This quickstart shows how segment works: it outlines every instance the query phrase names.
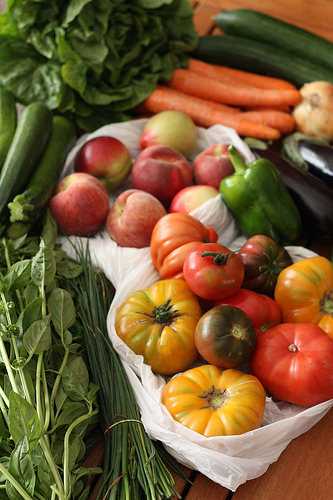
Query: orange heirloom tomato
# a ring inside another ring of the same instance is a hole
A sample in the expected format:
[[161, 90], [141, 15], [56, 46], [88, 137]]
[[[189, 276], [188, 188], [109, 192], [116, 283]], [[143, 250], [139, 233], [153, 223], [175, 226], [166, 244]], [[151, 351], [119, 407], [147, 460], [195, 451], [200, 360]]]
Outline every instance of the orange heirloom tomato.
[[222, 371], [214, 365], [204, 365], [189, 370], [172, 378], [164, 387], [162, 394], [162, 401], [174, 419], [190, 429], [206, 436], [224, 436], [241, 434], [252, 430], [262, 425], [265, 403], [265, 390], [257, 378], [237, 370], [229, 369]]
[[275, 291], [275, 299], [282, 311], [284, 322], [293, 323], [312, 323], [316, 324], [321, 328], [333, 339], [333, 265], [329, 260], [323, 257], [314, 257], [302, 260], [286, 268], [280, 273]]
[[197, 323], [201, 315], [201, 310], [197, 299], [183, 280], [179, 279], [161, 280], [147, 289], [132, 293], [116, 312], [115, 328], [118, 335], [135, 353], [143, 355], [145, 362], [149, 364], [154, 372], [166, 375], [175, 373], [189, 367], [198, 356], [194, 341], [194, 335]]
[[205, 227], [200, 221], [189, 215], [184, 213], [172, 213], [164, 216], [158, 221], [154, 228], [151, 239], [151, 255], [153, 263], [160, 274], [161, 278], [174, 278], [182, 277], [183, 266], [186, 256], [203, 242], [216, 242], [218, 238], [216, 231], [212, 228]]

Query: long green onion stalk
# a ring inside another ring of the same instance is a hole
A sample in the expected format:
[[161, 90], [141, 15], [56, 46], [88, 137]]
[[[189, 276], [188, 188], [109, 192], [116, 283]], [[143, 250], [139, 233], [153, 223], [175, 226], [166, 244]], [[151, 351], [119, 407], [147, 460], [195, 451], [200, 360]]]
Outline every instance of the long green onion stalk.
[[101, 413], [104, 419], [105, 431], [105, 446], [104, 475], [98, 499], [115, 500], [157, 500], [170, 497], [175, 494], [173, 477], [165, 464], [165, 451], [161, 449], [160, 445], [149, 438], [142, 425], [139, 408], [125, 370], [108, 336], [106, 318], [114, 294], [114, 290], [103, 274], [95, 270], [92, 264], [89, 251], [81, 248], [77, 251], [83, 271], [79, 278], [72, 284], [77, 298], [77, 308], [93, 381], [100, 387], [99, 396]]

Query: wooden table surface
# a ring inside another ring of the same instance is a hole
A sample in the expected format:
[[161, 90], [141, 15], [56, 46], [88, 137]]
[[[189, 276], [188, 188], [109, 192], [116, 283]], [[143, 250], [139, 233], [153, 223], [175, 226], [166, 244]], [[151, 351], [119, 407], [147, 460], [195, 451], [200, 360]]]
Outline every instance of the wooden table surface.
[[[187, 483], [182, 479], [176, 478], [177, 489], [182, 499], [193, 500], [333, 500], [333, 476], [332, 472], [333, 454], [333, 447], [330, 442], [333, 426], [333, 411], [331, 411], [314, 427], [309, 431], [293, 441], [282, 454], [277, 462], [270, 466], [267, 472], [262, 476], [243, 485], [234, 493], [211, 481], [201, 474], [197, 472], [184, 469], [185, 474], [192, 483]], [[283, 19], [310, 30], [333, 41], [333, 0], [191, 0], [195, 10], [195, 26], [200, 35], [210, 34], [220, 32], [214, 27], [212, 17], [222, 9], [239, 8], [243, 7], [256, 9]], [[309, 246], [315, 251], [330, 258], [333, 244], [322, 243], [314, 240]], [[98, 463], [102, 464], [102, 441], [97, 447], [99, 451]], [[95, 499], [97, 495], [97, 486], [91, 498]], [[95, 460], [93, 465], [97, 465]]]
[[[190, 488], [179, 483], [179, 491], [184, 499], [189, 500], [317, 500], [333, 500], [333, 477], [332, 472], [333, 448], [330, 444], [330, 439], [333, 426], [333, 411], [331, 411], [314, 427], [309, 431], [293, 441], [282, 454], [277, 462], [272, 465], [264, 475], [257, 479], [249, 481], [240, 487], [233, 493], [211, 481], [199, 473], [192, 472], [190, 478], [193, 483]], [[192, 1], [195, 10], [195, 23], [197, 31], [201, 35], [211, 34], [220, 32], [213, 25], [212, 17], [222, 9], [243, 8], [252, 8], [280, 18], [310, 30], [333, 41], [333, 0], [196, 0]], [[314, 242], [310, 245], [314, 251], [330, 257], [330, 245]]]

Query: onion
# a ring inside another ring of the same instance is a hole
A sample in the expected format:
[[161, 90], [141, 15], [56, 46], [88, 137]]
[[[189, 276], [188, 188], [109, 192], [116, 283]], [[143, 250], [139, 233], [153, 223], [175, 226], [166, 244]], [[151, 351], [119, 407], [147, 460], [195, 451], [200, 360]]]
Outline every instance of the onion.
[[326, 139], [327, 140], [333, 140], [333, 84], [323, 81], [319, 81], [306, 84], [299, 90], [303, 98], [302, 102], [295, 107], [293, 114], [299, 131], [309, 136]]

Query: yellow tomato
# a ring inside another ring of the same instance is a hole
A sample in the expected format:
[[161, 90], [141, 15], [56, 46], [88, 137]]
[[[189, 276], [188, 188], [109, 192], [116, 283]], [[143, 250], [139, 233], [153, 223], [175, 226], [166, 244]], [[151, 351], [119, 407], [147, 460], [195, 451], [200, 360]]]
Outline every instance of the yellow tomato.
[[115, 324], [116, 332], [133, 351], [144, 356], [145, 362], [149, 364], [154, 372], [161, 374], [173, 374], [189, 367], [198, 355], [194, 342], [194, 334], [197, 323], [201, 315], [201, 311], [198, 301], [183, 279], [171, 279], [157, 282], [148, 289], [135, 292], [129, 296], [117, 311]]
[[333, 265], [329, 260], [323, 257], [314, 257], [302, 260], [284, 269], [279, 275], [275, 291], [275, 299], [282, 311], [284, 322], [297, 323], [311, 323], [318, 324], [329, 336], [333, 338]]
[[162, 401], [174, 419], [190, 429], [206, 436], [221, 436], [242, 434], [260, 426], [263, 418], [265, 403], [265, 390], [257, 378], [237, 370], [231, 369], [223, 371], [212, 365], [204, 365], [189, 370], [172, 378], [164, 387], [162, 394]]

